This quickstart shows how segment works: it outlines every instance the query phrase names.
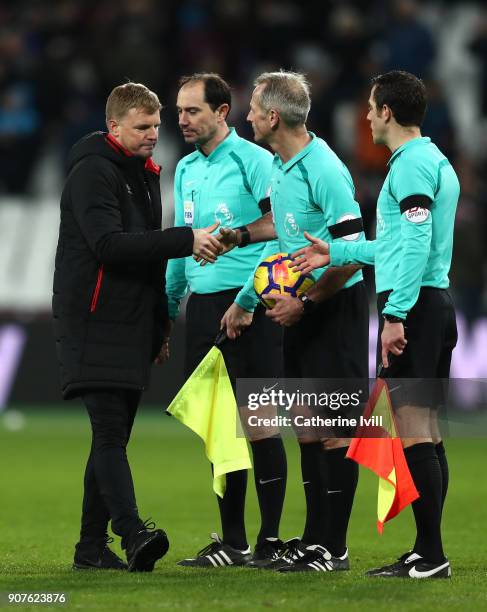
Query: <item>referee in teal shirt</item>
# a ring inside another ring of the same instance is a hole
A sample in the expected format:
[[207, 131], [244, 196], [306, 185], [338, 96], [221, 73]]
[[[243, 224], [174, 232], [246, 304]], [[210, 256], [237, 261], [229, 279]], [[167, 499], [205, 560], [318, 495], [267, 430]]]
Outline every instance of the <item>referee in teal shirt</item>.
[[[229, 85], [217, 74], [198, 74], [181, 79], [177, 102], [180, 126], [185, 141], [196, 145], [196, 150], [179, 161], [175, 177], [175, 225], [196, 228], [219, 222], [221, 227], [242, 226], [262, 216], [270, 207], [268, 193], [272, 156], [264, 149], [239, 137], [226, 123], [231, 104], [231, 95]], [[189, 289], [191, 293], [186, 310], [185, 372], [188, 377], [210, 349], [221, 327], [225, 328], [230, 339], [220, 347], [234, 388], [237, 378], [274, 378], [282, 376], [282, 334], [266, 317], [252, 288], [254, 268], [266, 254], [264, 245], [260, 244], [243, 250], [237, 249], [212, 264], [202, 267], [191, 256], [167, 267], [166, 284], [170, 319], [175, 320], [180, 302]], [[250, 440], [254, 462], [254, 473], [262, 521], [253, 557], [247, 543], [244, 519], [244, 510], [247, 470], [228, 473], [225, 497], [218, 498], [223, 534], [222, 540], [214, 534], [213, 542], [194, 557], [181, 561], [180, 565], [212, 568], [227, 565], [260, 565], [274, 559], [283, 543], [277, 538], [286, 485], [286, 459], [283, 443], [278, 431], [268, 429]], [[250, 328], [242, 336], [235, 325], [243, 322]], [[269, 244], [270, 253], [277, 252], [277, 245]]]
[[[305, 244], [304, 231], [314, 232], [327, 241], [361, 244], [364, 240], [361, 215], [350, 173], [338, 157], [323, 140], [307, 130], [306, 121], [311, 103], [308, 83], [302, 74], [282, 71], [262, 74], [256, 79], [248, 119], [252, 124], [255, 140], [269, 145], [275, 153], [270, 186], [271, 212], [245, 228], [221, 229], [220, 237], [225, 251], [236, 245], [252, 248], [256, 242], [277, 237], [281, 251], [292, 252]], [[284, 365], [286, 377], [290, 379], [312, 378], [324, 393], [334, 393], [337, 389], [366, 394], [368, 387], [368, 302], [361, 272], [358, 266], [322, 269], [314, 272], [316, 283], [300, 298], [277, 294], [275, 307], [267, 312], [270, 319], [284, 327]], [[345, 429], [324, 432], [316, 427], [309, 432], [297, 431], [301, 457], [301, 470], [306, 500], [306, 519], [302, 537], [287, 542], [287, 552], [272, 565], [281, 572], [340, 571], [349, 569], [349, 557], [346, 538], [358, 477], [358, 466], [345, 457], [351, 434]]]
[[389, 163], [389, 171], [378, 199], [376, 240], [355, 244], [330, 244], [308, 235], [313, 245], [297, 252], [299, 269], [305, 270], [328, 264], [362, 263], [375, 265], [379, 327], [378, 360], [381, 376], [391, 379], [392, 396], [407, 461], [420, 496], [413, 504], [417, 535], [414, 547], [395, 563], [367, 572], [371, 576], [418, 578], [447, 578], [451, 576], [450, 565], [443, 552], [441, 533], [441, 517], [449, 480], [448, 465], [436, 418], [437, 409], [444, 401], [444, 384], [449, 375], [452, 352], [457, 340], [454, 305], [448, 292], [455, 214], [460, 191], [458, 178], [450, 162], [427, 137], [422, 137], [420, 129], [426, 110], [426, 92], [423, 82], [413, 75], [402, 71], [393, 71], [373, 79], [368, 112], [374, 143], [386, 145], [392, 153]]

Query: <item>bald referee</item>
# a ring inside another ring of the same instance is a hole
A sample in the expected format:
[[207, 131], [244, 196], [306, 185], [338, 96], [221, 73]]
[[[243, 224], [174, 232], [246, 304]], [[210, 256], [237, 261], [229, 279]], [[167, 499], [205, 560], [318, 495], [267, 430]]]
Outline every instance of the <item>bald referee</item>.
[[378, 359], [383, 376], [394, 380], [393, 388], [400, 387], [392, 396], [407, 462], [420, 496], [413, 504], [417, 535], [414, 546], [396, 562], [368, 572], [368, 576], [415, 578], [447, 578], [451, 576], [450, 563], [444, 554], [441, 533], [441, 518], [449, 480], [447, 459], [436, 421], [437, 406], [443, 402], [443, 383], [449, 376], [452, 351], [458, 341], [454, 307], [448, 292], [455, 214], [460, 191], [459, 182], [451, 163], [427, 137], [422, 137], [420, 128], [426, 111], [426, 91], [422, 81], [408, 72], [394, 71], [373, 78], [368, 113], [374, 143], [387, 146], [390, 150], [389, 171], [378, 199], [376, 240], [358, 244], [328, 244], [311, 236], [312, 245], [298, 252], [300, 269], [309, 270], [330, 263], [334, 265], [355, 262], [375, 265], [379, 326]]

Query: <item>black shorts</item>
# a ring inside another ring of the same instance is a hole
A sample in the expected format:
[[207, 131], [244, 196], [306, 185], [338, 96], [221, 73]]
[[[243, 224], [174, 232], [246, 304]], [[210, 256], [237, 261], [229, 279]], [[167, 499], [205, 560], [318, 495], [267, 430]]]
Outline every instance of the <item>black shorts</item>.
[[[266, 317], [264, 306], [257, 305], [251, 326], [235, 340], [226, 340], [220, 347], [223, 354], [228, 373], [235, 391], [236, 378], [278, 378], [283, 376], [282, 353], [282, 328]], [[239, 288], [207, 294], [192, 294], [188, 301], [186, 312], [185, 369], [185, 377], [188, 378], [213, 345], [220, 328], [220, 322], [224, 314], [233, 302], [240, 289]]]
[[368, 301], [364, 282], [359, 282], [349, 288], [343, 289], [324, 302], [319, 304], [313, 312], [306, 315], [295, 325], [284, 330], [284, 357], [285, 377], [290, 378], [321, 378], [334, 379], [347, 378], [368, 379], [368, 342], [369, 316]]
[[[450, 371], [452, 352], [457, 342], [457, 331], [454, 305], [448, 290], [428, 287], [422, 287], [417, 302], [408, 314], [405, 326], [405, 336], [408, 342], [401, 356], [389, 355], [389, 368], [382, 370], [381, 376], [391, 380], [390, 388], [397, 386], [393, 379], [408, 379], [407, 383], [401, 385], [396, 394], [395, 405], [413, 405], [435, 407], [444, 403]], [[382, 313], [390, 292], [383, 292], [377, 295], [377, 305], [379, 316], [379, 327], [377, 347], [377, 365], [381, 365], [381, 335], [384, 324]]]
[[[306, 315], [295, 325], [284, 330], [284, 366], [288, 391], [294, 391], [298, 388], [318, 394], [327, 394], [329, 398], [339, 395], [343, 398], [347, 396], [360, 398], [360, 404], [346, 404], [341, 399], [339, 407], [323, 403], [310, 408], [311, 415], [326, 418], [346, 417], [358, 419], [368, 398], [368, 349], [369, 316], [368, 301], [364, 282], [359, 282], [349, 288], [343, 289], [326, 301], [319, 304], [313, 312]], [[326, 428], [321, 432], [322, 437], [351, 437], [354, 428], [346, 425]], [[307, 379], [305, 386], [297, 379]]]

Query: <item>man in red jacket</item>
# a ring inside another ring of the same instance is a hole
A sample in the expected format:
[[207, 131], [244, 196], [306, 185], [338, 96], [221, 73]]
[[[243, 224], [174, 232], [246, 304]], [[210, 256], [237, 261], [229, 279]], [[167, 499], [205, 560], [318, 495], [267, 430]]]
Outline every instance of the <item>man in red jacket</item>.
[[[89, 134], [74, 146], [68, 160], [69, 173], [61, 198], [61, 219], [54, 280], [53, 299], [54, 326], [64, 399], [81, 397], [89, 414], [93, 434], [91, 450], [86, 466], [80, 540], [75, 548], [74, 568], [127, 569], [131, 571], [151, 571], [156, 560], [165, 554], [169, 545], [166, 533], [139, 518], [126, 449], [142, 391], [148, 386], [151, 362], [162, 362], [167, 354], [167, 301], [164, 289], [165, 263], [168, 258], [195, 254], [212, 263], [219, 249], [218, 241], [211, 234], [217, 225], [201, 230], [174, 227], [161, 232], [160, 168], [151, 159], [158, 137], [161, 105], [156, 95], [141, 84], [128, 83], [114, 89], [107, 100], [106, 113], [108, 132]], [[107, 526], [110, 519], [114, 533], [122, 537], [122, 547], [126, 549], [127, 565], [108, 548]]]

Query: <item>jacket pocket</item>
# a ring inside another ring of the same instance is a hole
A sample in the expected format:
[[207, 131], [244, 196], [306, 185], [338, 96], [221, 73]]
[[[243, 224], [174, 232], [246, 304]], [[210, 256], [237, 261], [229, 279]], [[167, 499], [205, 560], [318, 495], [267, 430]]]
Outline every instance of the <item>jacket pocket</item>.
[[98, 270], [97, 281], [93, 292], [90, 309], [91, 313], [95, 312], [97, 305], [103, 278], [103, 266], [102, 264]]

